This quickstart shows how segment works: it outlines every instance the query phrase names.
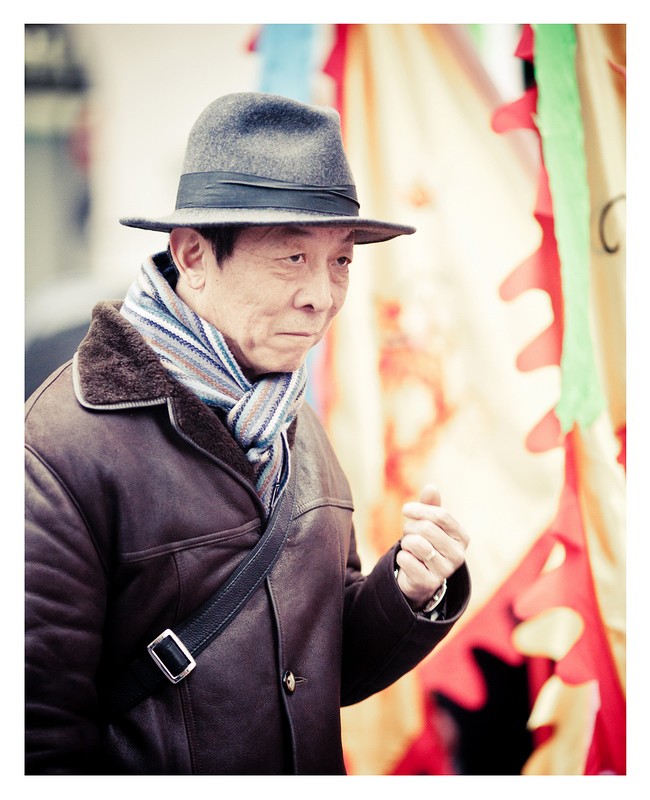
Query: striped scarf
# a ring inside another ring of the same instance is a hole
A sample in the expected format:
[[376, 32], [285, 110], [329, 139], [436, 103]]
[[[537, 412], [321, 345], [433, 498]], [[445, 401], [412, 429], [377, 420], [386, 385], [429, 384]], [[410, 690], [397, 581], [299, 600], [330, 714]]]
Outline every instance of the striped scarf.
[[226, 427], [243, 449], [254, 470], [258, 494], [269, 514], [288, 480], [290, 465], [287, 431], [302, 403], [306, 381], [306, 371], [303, 366], [293, 373], [277, 373], [263, 377], [254, 383], [250, 383], [239, 367], [220, 332], [190, 309], [178, 296], [150, 258], [145, 262], [129, 290], [120, 312], [140, 333], [158, 356], [164, 367], [181, 383], [190, 389], [206, 404], [226, 410]]

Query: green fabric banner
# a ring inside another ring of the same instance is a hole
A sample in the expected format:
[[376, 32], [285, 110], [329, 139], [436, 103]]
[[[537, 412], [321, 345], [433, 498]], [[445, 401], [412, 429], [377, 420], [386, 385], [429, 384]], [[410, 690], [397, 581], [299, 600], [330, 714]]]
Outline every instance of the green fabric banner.
[[575, 26], [567, 24], [549, 25], [532, 25], [534, 33], [534, 69], [538, 89], [537, 124], [541, 136], [543, 155], [553, 203], [555, 232], [561, 266], [564, 312], [564, 327], [561, 366], [562, 386], [556, 412], [563, 431], [569, 431], [575, 423], [586, 426], [593, 422], [606, 406], [593, 351], [589, 315], [589, 270], [590, 264], [589, 231], [590, 203], [584, 143], [584, 133], [575, 63], [576, 45]]

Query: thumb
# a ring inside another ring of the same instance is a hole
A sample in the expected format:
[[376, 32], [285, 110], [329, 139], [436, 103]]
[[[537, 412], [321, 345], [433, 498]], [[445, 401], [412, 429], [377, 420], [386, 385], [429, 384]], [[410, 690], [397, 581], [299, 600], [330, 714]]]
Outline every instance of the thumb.
[[439, 489], [433, 484], [426, 484], [421, 491], [419, 498], [420, 502], [430, 505], [437, 506], [441, 506], [441, 497]]

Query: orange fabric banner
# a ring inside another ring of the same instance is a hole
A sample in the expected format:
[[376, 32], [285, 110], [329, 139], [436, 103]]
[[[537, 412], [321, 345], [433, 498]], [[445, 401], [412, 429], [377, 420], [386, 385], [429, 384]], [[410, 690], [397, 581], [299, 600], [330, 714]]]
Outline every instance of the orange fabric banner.
[[[615, 155], [604, 163], [598, 114], [584, 121], [592, 207], [599, 214], [600, 252], [590, 254], [592, 274], [602, 259], [616, 258], [615, 276], [595, 276], [594, 327], [608, 410], [598, 420], [563, 437], [554, 410], [559, 398], [563, 305], [552, 198], [542, 164], [534, 121], [536, 95], [533, 88], [517, 102], [500, 108], [468, 41], [455, 26], [399, 25], [342, 25], [336, 56], [343, 75], [340, 99], [347, 150], [360, 191], [362, 213], [418, 226], [417, 234], [375, 247], [357, 248], [349, 297], [328, 342], [328, 427], [354, 492], [360, 550], [367, 566], [401, 535], [401, 506], [429, 480], [439, 484], [444, 502], [473, 536], [467, 558], [474, 586], [470, 609], [442, 646], [418, 669], [381, 694], [343, 712], [344, 742], [349, 771], [362, 775], [414, 769], [440, 775], [454, 768], [438, 746], [446, 741], [432, 693], [439, 692], [465, 708], [476, 709], [485, 703], [487, 686], [472, 653], [478, 646], [510, 665], [528, 665], [532, 697], [529, 724], [536, 746], [522, 771], [532, 774], [574, 774], [624, 771], [624, 526], [624, 477], [619, 444], [626, 425], [620, 362], [624, 357], [624, 287], [621, 164], [621, 57], [611, 52], [610, 91], [601, 96], [604, 45], [618, 26], [577, 26], [580, 94], [596, 106], [612, 100], [619, 112], [611, 133]], [[533, 59], [532, 30], [526, 27], [518, 53]], [[609, 186], [599, 194], [595, 175], [608, 176]], [[604, 334], [614, 320], [615, 333], [611, 341]]]
[[[356, 523], [364, 562], [368, 565], [400, 536], [402, 503], [418, 494], [422, 484], [431, 480], [439, 484], [444, 502], [473, 535], [468, 559], [474, 586], [472, 605], [458, 627], [459, 632], [517, 564], [548, 521], [562, 489], [563, 456], [558, 450], [532, 454], [525, 444], [529, 432], [557, 401], [558, 371], [523, 375], [516, 365], [517, 353], [553, 320], [549, 297], [540, 293], [513, 304], [502, 299], [498, 287], [539, 242], [540, 233], [531, 212], [535, 201], [536, 175], [515, 141], [496, 134], [489, 125], [496, 101], [463, 33], [445, 25], [348, 25], [343, 92], [343, 117], [346, 146], [361, 194], [362, 213], [416, 225], [417, 234], [371, 248], [357, 248], [348, 299], [330, 340], [331, 402], [327, 423], [357, 501]], [[389, 772], [424, 725], [429, 711], [416, 672], [377, 697], [343, 713], [344, 732], [350, 769], [365, 774]]]

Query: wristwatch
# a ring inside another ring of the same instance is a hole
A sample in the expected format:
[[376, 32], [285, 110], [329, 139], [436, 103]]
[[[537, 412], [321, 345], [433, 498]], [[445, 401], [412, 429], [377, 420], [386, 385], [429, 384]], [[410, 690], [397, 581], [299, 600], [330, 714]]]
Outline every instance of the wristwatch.
[[443, 579], [443, 583], [440, 587], [421, 611], [420, 613], [428, 614], [434, 610], [441, 602], [445, 596], [447, 589], [447, 583], [446, 579]]
[[[424, 608], [417, 612], [426, 616], [433, 620], [437, 619], [439, 615], [437, 614], [433, 617], [432, 612], [440, 605], [446, 594], [447, 588], [447, 580], [443, 578], [443, 583], [424, 607]], [[397, 580], [399, 572], [399, 567], [396, 567], [394, 571], [395, 580]]]

